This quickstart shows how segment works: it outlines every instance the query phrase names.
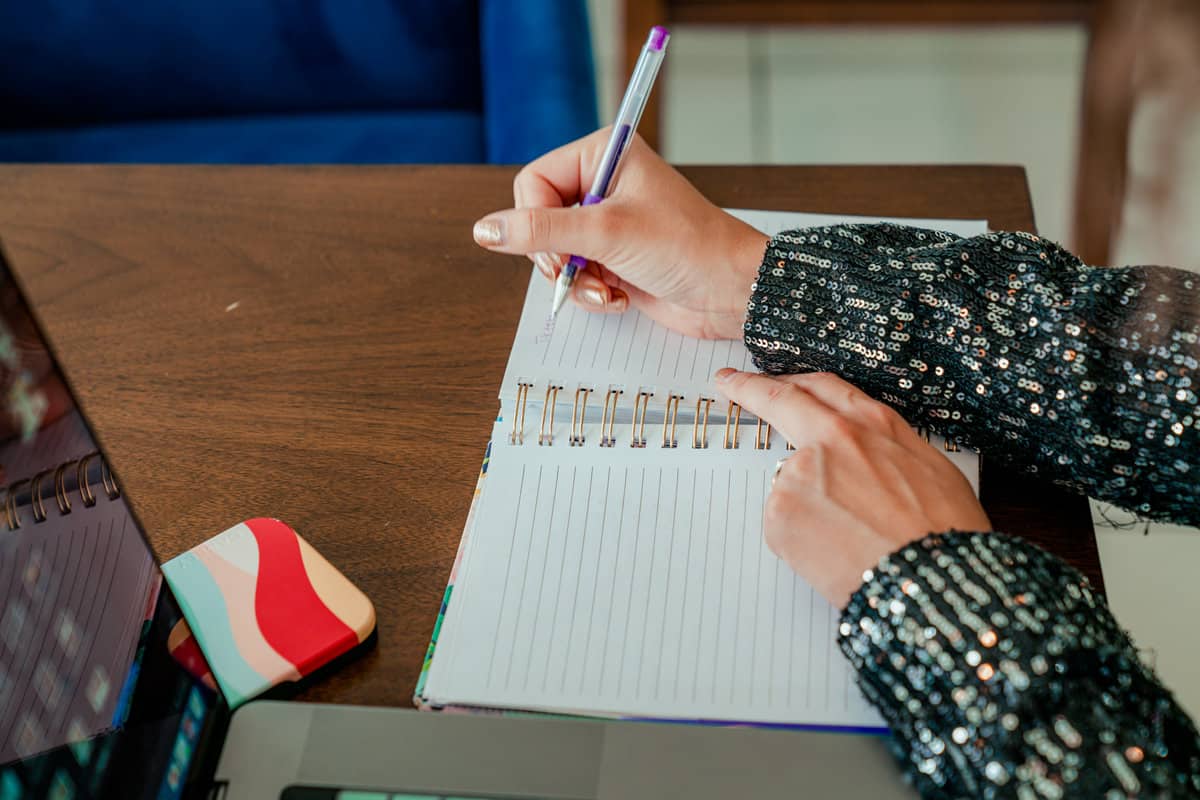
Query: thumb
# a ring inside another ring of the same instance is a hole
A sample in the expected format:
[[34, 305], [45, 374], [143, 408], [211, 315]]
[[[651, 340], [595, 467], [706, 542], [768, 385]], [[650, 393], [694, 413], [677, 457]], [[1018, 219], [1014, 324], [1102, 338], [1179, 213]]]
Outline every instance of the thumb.
[[477, 244], [492, 251], [525, 255], [538, 252], [555, 252], [576, 254], [590, 260], [606, 261], [613, 247], [613, 237], [620, 234], [612, 230], [611, 220], [602, 204], [565, 208], [531, 207], [509, 209], [492, 213], [476, 222], [473, 228], [473, 237]]

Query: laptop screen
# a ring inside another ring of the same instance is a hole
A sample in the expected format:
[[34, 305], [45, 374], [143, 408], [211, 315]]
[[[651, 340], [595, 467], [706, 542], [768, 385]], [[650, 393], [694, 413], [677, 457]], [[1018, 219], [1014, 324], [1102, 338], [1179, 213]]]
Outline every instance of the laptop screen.
[[0, 253], [0, 716], [0, 800], [23, 798], [162, 798], [183, 797], [203, 747], [217, 736], [216, 723], [225, 716], [218, 697], [205, 670], [138, 523], [8, 265]]

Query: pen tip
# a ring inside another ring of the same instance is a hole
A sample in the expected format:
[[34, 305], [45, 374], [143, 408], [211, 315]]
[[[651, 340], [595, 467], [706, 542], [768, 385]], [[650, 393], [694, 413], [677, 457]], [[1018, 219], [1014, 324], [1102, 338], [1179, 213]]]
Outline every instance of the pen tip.
[[565, 302], [570, 291], [571, 283], [564, 274], [560, 275], [556, 283], [554, 296], [552, 304], [551, 319], [555, 318]]

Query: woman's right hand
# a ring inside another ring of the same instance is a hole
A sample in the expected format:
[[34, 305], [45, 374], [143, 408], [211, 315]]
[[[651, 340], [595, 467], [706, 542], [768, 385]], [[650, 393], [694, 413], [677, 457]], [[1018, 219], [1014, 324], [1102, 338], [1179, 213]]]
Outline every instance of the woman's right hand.
[[491, 251], [528, 255], [547, 278], [554, 281], [571, 253], [590, 259], [589, 267], [576, 276], [572, 298], [589, 311], [622, 312], [631, 305], [659, 322], [686, 335], [707, 338], [741, 338], [750, 293], [769, 238], [715, 206], [635, 135], [603, 203], [590, 206], [576, 206], [590, 186], [610, 134], [605, 128], [544, 155], [523, 168], [514, 181], [514, 208], [492, 213], [475, 223], [474, 240]]

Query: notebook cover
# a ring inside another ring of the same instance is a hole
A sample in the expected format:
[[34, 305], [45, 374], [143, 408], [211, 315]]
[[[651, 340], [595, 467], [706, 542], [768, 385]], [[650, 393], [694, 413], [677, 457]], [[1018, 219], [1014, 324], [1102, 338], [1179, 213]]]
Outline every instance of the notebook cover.
[[461, 538], [437, 615], [431, 637], [414, 692], [414, 705], [421, 710], [442, 710], [442, 707], [430, 704], [425, 696], [424, 691], [435, 653], [438, 639], [447, 611], [449, 603], [468, 539], [474, 523], [491, 455], [492, 444], [490, 440], [487, 446]]

